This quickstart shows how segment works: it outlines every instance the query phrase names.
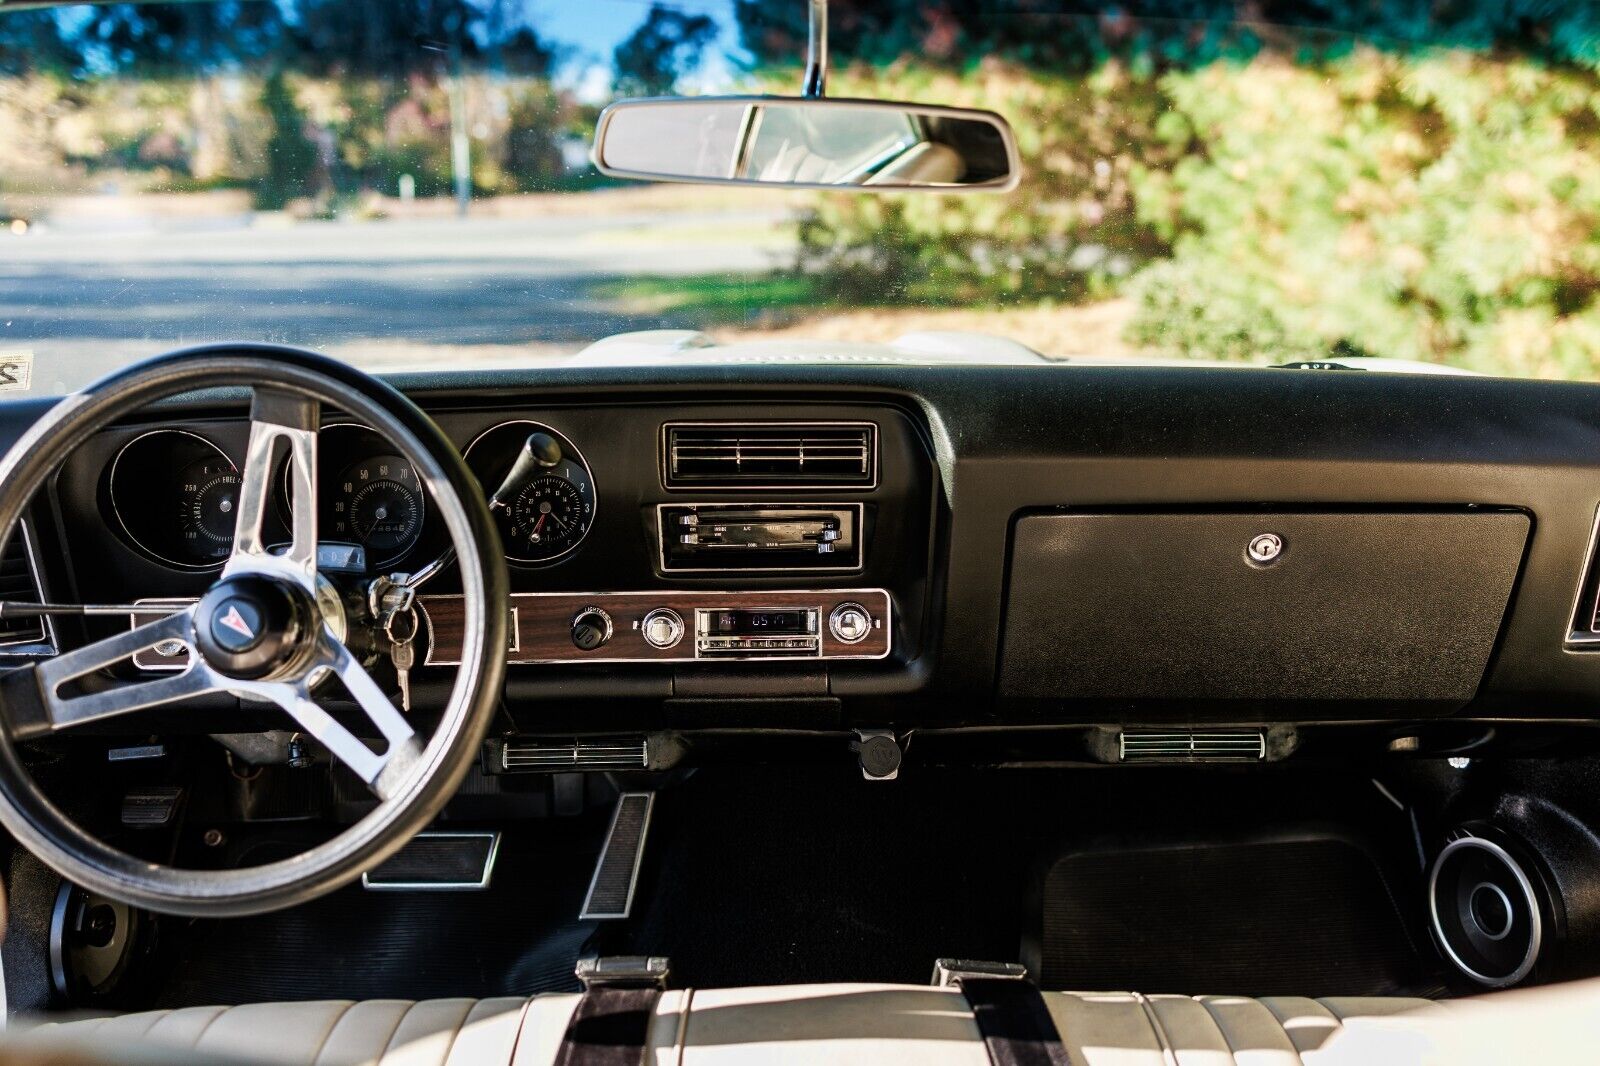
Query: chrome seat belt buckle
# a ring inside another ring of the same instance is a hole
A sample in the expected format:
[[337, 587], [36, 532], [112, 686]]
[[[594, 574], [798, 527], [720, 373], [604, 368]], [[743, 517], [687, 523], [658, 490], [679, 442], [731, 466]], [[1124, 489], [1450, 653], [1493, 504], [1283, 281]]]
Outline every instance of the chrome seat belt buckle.
[[654, 988], [665, 991], [670, 970], [670, 958], [659, 956], [604, 956], [578, 959], [574, 972], [586, 991], [598, 988]]
[[1029, 976], [1026, 966], [1018, 963], [942, 958], [935, 961], [931, 984], [936, 987], [957, 987], [965, 979], [989, 979], [1027, 981]]

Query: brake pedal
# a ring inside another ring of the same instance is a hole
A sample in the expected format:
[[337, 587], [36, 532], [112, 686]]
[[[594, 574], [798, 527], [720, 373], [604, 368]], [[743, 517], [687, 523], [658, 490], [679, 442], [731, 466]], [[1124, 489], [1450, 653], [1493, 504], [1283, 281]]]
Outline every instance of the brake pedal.
[[626, 919], [630, 915], [654, 802], [655, 792], [630, 792], [620, 794], [580, 915], [580, 920]]
[[362, 886], [371, 891], [473, 891], [486, 889], [490, 883], [500, 844], [500, 833], [496, 831], [426, 831], [418, 834], [395, 855], [376, 868], [363, 874]]

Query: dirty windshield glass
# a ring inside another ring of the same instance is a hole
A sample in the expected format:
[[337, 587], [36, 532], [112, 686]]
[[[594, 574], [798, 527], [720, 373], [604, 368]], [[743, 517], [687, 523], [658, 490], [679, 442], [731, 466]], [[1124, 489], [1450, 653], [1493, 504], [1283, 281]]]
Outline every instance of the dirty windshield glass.
[[[103, 5], [0, 12], [0, 391], [61, 393], [145, 355], [209, 339], [261, 339], [304, 344], [376, 370], [535, 365], [571, 358], [603, 336], [641, 330], [700, 331], [697, 344], [790, 340], [787, 358], [918, 354], [906, 335], [951, 330], [1009, 338], [1054, 359], [1184, 359], [1245, 365], [1328, 360], [1556, 378], [1600, 377], [1600, 12], [1585, 4], [1366, 4], [1161, 0], [1104, 8], [1026, 0], [834, 0], [828, 94], [994, 109], [1014, 125], [1024, 168], [1019, 188], [1003, 195], [867, 194], [643, 184], [599, 176], [588, 155], [598, 111], [624, 95], [800, 92], [809, 6], [796, 0], [227, 0], [208, 3]], [[778, 173], [795, 154], [847, 168], [897, 144], [899, 128], [866, 130], [860, 143], [817, 144], [802, 127], [768, 130], [755, 164]]]

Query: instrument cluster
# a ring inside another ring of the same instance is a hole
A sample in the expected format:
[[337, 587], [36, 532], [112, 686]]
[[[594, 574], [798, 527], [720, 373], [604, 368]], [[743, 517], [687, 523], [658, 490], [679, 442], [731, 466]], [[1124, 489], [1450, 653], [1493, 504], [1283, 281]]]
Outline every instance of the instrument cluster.
[[[173, 569], [196, 572], [218, 570], [230, 555], [239, 505], [242, 455], [233, 456], [216, 442], [188, 429], [164, 428], [143, 433], [122, 446], [105, 471], [101, 492], [123, 539], [145, 556]], [[383, 438], [363, 425], [333, 422], [320, 428], [318, 451], [318, 540], [360, 546], [369, 572], [419, 571], [447, 554], [449, 540], [416, 469]], [[485, 493], [511, 563], [531, 568], [555, 564], [574, 553], [594, 526], [597, 493], [590, 469], [575, 444], [556, 429], [533, 421], [505, 422], [482, 432], [464, 452]], [[265, 533], [269, 544], [289, 541], [290, 481], [286, 454], [282, 456]]]

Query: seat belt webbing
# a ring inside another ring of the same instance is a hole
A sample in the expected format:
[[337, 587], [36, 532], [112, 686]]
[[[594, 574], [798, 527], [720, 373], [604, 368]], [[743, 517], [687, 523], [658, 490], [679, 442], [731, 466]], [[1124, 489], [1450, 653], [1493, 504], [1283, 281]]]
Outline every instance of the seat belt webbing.
[[1070, 1066], [1070, 1061], [1043, 996], [1031, 981], [993, 978], [962, 978], [958, 984], [971, 1007], [992, 1066]]
[[556, 1066], [642, 1066], [648, 1046], [650, 1026], [661, 991], [653, 987], [622, 987], [597, 985], [585, 991], [574, 1009], [555, 1059]]

